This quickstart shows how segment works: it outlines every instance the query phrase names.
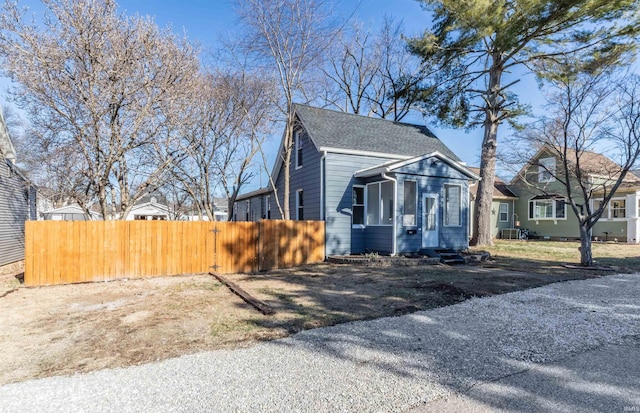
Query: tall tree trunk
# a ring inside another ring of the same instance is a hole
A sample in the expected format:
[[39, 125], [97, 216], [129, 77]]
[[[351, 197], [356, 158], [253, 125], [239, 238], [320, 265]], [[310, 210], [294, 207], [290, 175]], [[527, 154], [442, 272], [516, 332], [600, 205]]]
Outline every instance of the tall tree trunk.
[[580, 255], [581, 265], [586, 266], [593, 266], [592, 245], [592, 229], [587, 227], [587, 224], [580, 222], [580, 242], [581, 240]]
[[495, 172], [497, 145], [497, 134], [500, 121], [500, 111], [501, 101], [500, 90], [502, 70], [501, 53], [493, 53], [489, 77], [489, 85], [487, 93], [485, 108], [484, 135], [481, 152], [480, 175], [481, 179], [478, 186], [474, 224], [474, 233], [472, 244], [479, 246], [492, 245], [491, 226], [491, 214]]
[[283, 168], [284, 177], [283, 202], [283, 210], [284, 214], [283, 219], [287, 220], [291, 219], [290, 214], [290, 176], [291, 156], [293, 149], [293, 129], [294, 124], [293, 119], [293, 108], [291, 108], [287, 116], [287, 122], [285, 126]]

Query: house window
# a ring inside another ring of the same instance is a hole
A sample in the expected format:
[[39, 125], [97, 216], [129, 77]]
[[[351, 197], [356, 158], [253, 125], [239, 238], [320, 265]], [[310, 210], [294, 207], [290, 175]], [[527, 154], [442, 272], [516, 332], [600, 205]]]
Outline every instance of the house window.
[[[612, 199], [608, 205], [604, 207], [602, 214], [602, 218], [626, 218], [626, 200], [621, 198], [616, 199]], [[597, 200], [593, 200], [593, 206], [592, 211], [595, 212], [602, 205], [603, 201], [601, 198]], [[639, 208], [640, 210], [640, 203]]]
[[364, 191], [365, 191], [363, 186], [355, 186], [354, 184], [352, 194], [352, 225], [364, 225], [364, 208], [365, 200]]
[[551, 182], [555, 181], [556, 166], [556, 162], [555, 158], [551, 157], [552, 158], [547, 158], [539, 159], [538, 176], [538, 181], [542, 183], [547, 182]]
[[417, 185], [416, 181], [404, 181], [404, 202], [403, 206], [404, 210], [403, 221], [403, 226], [416, 226], [417, 197]]
[[246, 203], [246, 217], [245, 221], [250, 221], [250, 200], [247, 200]]
[[500, 203], [499, 206], [499, 221], [502, 222], [508, 222], [508, 203]]
[[234, 203], [233, 208], [233, 221], [236, 221], [237, 223], [238, 217], [238, 204], [236, 203]]
[[450, 185], [444, 184], [445, 195], [444, 216], [444, 226], [461, 226], [461, 187], [457, 185]]
[[392, 225], [394, 217], [394, 187], [392, 181], [386, 181], [382, 182], [369, 184], [366, 187], [367, 225]]
[[559, 219], [566, 219], [566, 203], [564, 198], [560, 198], [553, 196], [539, 196], [529, 201], [529, 219], [532, 220]]
[[303, 143], [299, 133], [297, 131], [295, 134], [295, 139], [296, 161], [296, 169], [302, 168], [303, 164]]
[[299, 220], [304, 220], [304, 207], [303, 190], [298, 190], [296, 193], [296, 219]]
[[265, 201], [266, 219], [271, 219], [271, 206], [270, 195], [267, 195]]
[[626, 216], [626, 203], [625, 199], [619, 199], [617, 200], [612, 200], [611, 203], [610, 213], [612, 218], [625, 218]]

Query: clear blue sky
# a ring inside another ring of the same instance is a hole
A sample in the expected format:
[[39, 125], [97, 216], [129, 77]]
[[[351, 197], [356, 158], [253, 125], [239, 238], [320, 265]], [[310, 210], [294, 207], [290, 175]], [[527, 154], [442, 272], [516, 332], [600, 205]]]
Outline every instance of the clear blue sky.
[[[121, 10], [129, 14], [149, 15], [155, 18], [157, 24], [161, 27], [171, 26], [176, 33], [185, 33], [190, 40], [199, 43], [204, 49], [214, 49], [220, 34], [225, 33], [234, 27], [237, 22], [232, 2], [227, 0], [184, 0], [180, 1], [146, 0], [120, 0], [118, 3]], [[417, 35], [430, 25], [429, 15], [422, 10], [416, 0], [340, 0], [336, 12], [345, 17], [352, 14], [360, 20], [373, 25], [387, 15], [403, 20], [407, 35]], [[466, 131], [438, 128], [429, 125], [440, 139], [454, 151], [463, 161], [472, 166], [478, 166], [483, 129], [477, 128], [466, 134]], [[541, 98], [532, 76], [528, 75], [517, 87], [514, 91], [518, 92], [523, 103], [539, 102]], [[39, 0], [18, 0], [21, 5], [29, 7], [33, 13], [40, 14], [42, 10]], [[425, 120], [416, 115], [405, 118], [407, 122], [423, 124]], [[0, 80], [0, 87], [3, 93], [0, 103], [4, 102], [4, 91], [9, 82]], [[260, 186], [260, 179], [256, 178], [246, 190], [254, 189]], [[509, 133], [505, 124], [501, 129], [499, 139]], [[270, 153], [269, 159], [272, 163], [276, 153]], [[267, 183], [263, 174], [262, 184]], [[275, 139], [279, 139], [281, 134], [277, 133]], [[277, 144], [267, 146], [277, 148]]]

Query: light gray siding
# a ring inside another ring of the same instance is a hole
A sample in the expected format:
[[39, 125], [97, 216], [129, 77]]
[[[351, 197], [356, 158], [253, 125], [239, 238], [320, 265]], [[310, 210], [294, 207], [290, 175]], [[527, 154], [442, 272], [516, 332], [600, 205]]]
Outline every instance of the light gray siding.
[[31, 219], [35, 219], [35, 192], [28, 182], [21, 177], [0, 155], [0, 265], [4, 265], [24, 259], [25, 234], [24, 225], [25, 221]]

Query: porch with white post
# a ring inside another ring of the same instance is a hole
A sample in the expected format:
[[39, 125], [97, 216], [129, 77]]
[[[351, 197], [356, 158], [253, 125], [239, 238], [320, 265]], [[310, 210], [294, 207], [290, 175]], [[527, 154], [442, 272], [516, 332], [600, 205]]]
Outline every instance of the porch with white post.
[[627, 235], [627, 243], [632, 244], [636, 244], [640, 243], [640, 191], [629, 194], [626, 197]]

